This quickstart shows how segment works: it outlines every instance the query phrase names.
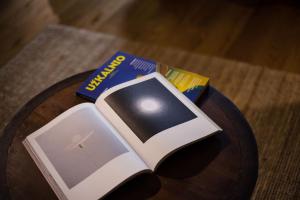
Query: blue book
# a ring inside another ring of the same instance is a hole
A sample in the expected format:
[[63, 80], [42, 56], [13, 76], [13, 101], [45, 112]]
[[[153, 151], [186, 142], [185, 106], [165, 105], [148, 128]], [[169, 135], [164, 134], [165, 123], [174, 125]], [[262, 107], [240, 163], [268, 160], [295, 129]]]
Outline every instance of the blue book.
[[93, 102], [95, 102], [99, 95], [109, 88], [130, 80], [155, 72], [159, 72], [163, 75], [180, 91], [184, 94], [191, 100], [195, 102], [204, 90], [208, 84], [208, 78], [197, 74], [180, 69], [167, 66], [151, 60], [146, 59], [132, 55], [120, 51], [115, 54], [105, 63], [94, 72], [88, 78], [80, 87], [77, 91], [76, 94], [85, 98]]

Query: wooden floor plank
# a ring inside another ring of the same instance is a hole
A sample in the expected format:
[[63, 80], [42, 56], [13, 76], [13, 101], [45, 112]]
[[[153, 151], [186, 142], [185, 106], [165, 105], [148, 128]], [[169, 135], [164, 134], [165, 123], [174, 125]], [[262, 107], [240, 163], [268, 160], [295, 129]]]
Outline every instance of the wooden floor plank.
[[226, 54], [225, 57], [244, 61], [266, 66], [269, 66], [276, 69], [280, 69], [295, 72], [299, 72], [300, 54], [300, 12], [299, 8], [287, 5], [276, 4], [274, 5], [264, 5], [257, 8], [248, 22], [243, 31], [233, 44]]
[[69, 1], [63, 0], [32, 0], [20, 1], [14, 0], [6, 1], [0, 3], [0, 39], [1, 43], [0, 50], [0, 65], [4, 64], [17, 53], [47, 25], [53, 23], [59, 23], [94, 31], [107, 33], [142, 43], [151, 44], [185, 50], [192, 53], [223, 57], [259, 65], [267, 66], [271, 68], [300, 73], [300, 7], [298, 2], [291, 0], [287, 1], [279, 0], [275, 1], [263, 0], [185, 0], [183, 4], [181, 0], [146, 0], [142, 1], [134, 0], [92, 0], [88, 1], [80, 0]]

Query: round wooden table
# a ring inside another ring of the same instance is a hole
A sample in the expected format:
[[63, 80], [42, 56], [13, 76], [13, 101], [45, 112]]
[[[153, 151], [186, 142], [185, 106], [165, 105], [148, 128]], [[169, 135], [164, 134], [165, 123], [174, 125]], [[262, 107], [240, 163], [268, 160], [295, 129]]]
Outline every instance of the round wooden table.
[[[155, 199], [248, 199], [254, 189], [258, 173], [258, 158], [256, 142], [250, 127], [236, 106], [213, 87], [209, 87], [200, 99], [197, 105], [222, 128], [223, 132], [191, 145], [181, 150], [165, 160], [154, 174], [142, 174], [125, 183], [105, 197], [109, 199], [143, 199], [151, 197]], [[45, 124], [69, 108], [86, 100], [76, 96], [75, 92], [81, 84], [93, 71], [89, 71], [71, 77], [52, 86], [32, 99], [18, 112], [5, 129], [4, 134], [0, 141], [0, 190], [2, 199], [41, 199], [45, 200], [57, 198], [21, 143], [25, 137]]]

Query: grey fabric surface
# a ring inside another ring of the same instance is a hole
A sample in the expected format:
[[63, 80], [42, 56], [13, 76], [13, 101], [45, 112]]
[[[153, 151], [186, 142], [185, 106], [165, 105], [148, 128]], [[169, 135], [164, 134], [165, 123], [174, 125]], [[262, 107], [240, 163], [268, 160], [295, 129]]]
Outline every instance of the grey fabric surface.
[[63, 26], [51, 26], [46, 29], [11, 61], [0, 69], [0, 94], [1, 102], [0, 106], [1, 114], [0, 127], [1, 131], [18, 109], [34, 96], [51, 85], [72, 75], [97, 67], [117, 51], [121, 50], [165, 63], [171, 65], [181, 67], [210, 77], [212, 85], [231, 99], [242, 111], [252, 127], [258, 144], [260, 168], [256, 188], [253, 194], [253, 198], [264, 199], [300, 199], [300, 144], [300, 75], [272, 70], [243, 63], [216, 58], [191, 54], [178, 50], [154, 46], [150, 44], [141, 44], [111, 36]]
[[96, 34], [81, 30], [59, 26], [50, 26], [27, 46], [11, 61], [0, 69], [0, 95], [1, 101], [0, 108], [1, 112], [0, 127], [1, 132], [8, 121], [14, 114], [19, 109], [34, 96], [51, 85], [65, 78], [88, 69], [95, 68], [113, 53], [113, 49], [106, 51], [106, 49], [115, 38], [106, 35]]

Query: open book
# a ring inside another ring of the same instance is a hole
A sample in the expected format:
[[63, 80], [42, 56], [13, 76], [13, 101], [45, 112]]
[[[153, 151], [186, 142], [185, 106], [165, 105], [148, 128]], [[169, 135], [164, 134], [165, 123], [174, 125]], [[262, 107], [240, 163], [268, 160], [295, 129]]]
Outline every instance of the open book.
[[195, 105], [161, 75], [157, 72], [132, 80], [116, 86], [106, 91], [99, 96], [95, 104], [89, 103], [83, 103], [73, 107], [63, 113], [43, 127], [28, 136], [24, 141], [24, 145], [58, 197], [62, 199], [97, 199], [102, 197], [120, 184], [138, 173], [154, 171], [164, 158], [184, 146], [222, 130]]

